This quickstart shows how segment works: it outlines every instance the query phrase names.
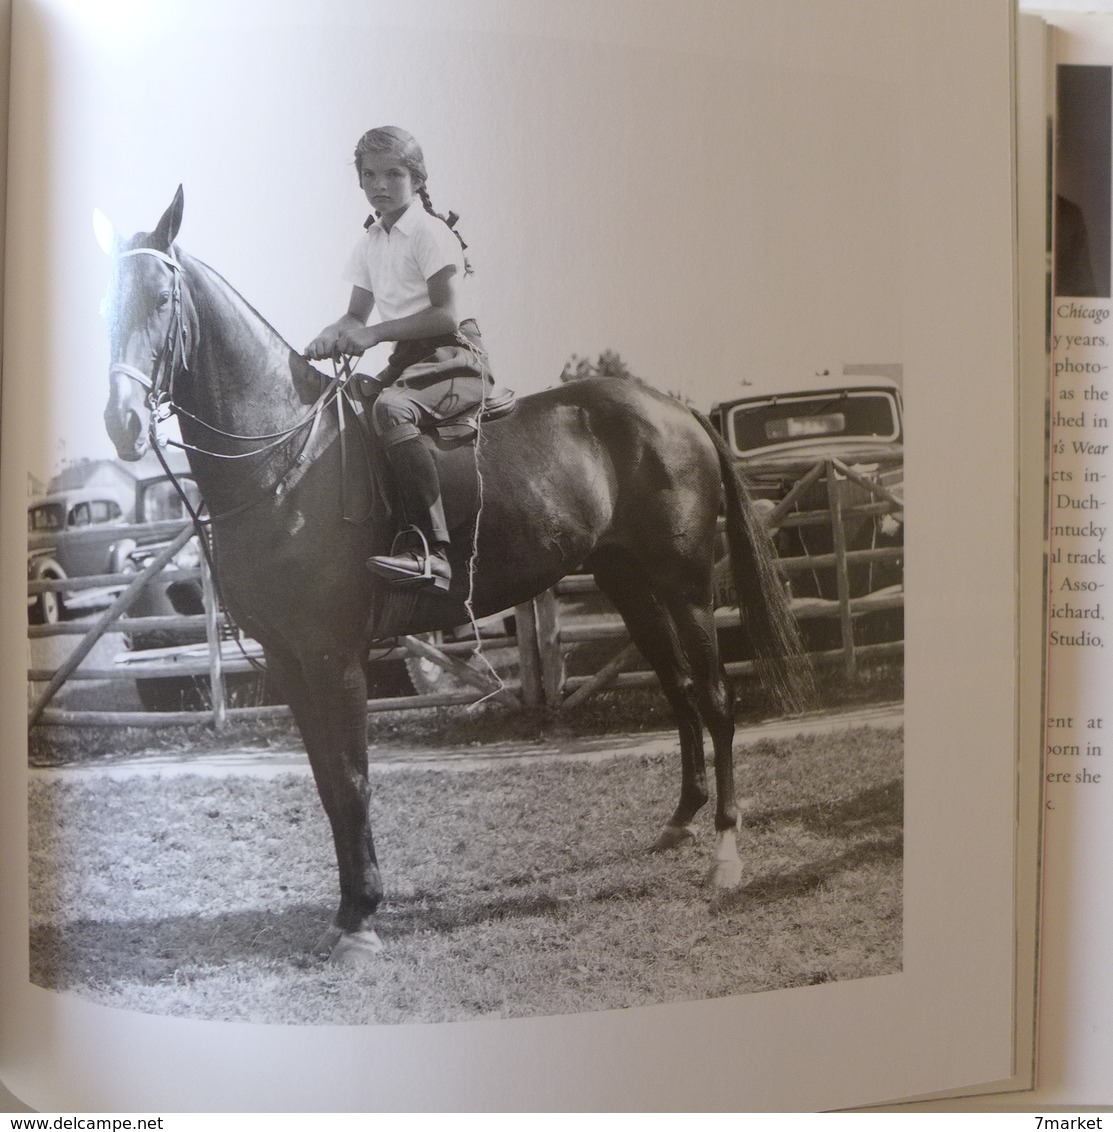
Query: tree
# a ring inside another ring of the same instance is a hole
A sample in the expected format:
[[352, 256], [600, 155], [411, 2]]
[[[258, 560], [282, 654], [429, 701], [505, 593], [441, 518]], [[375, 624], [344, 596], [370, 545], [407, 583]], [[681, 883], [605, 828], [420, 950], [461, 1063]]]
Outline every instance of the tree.
[[597, 377], [607, 377], [640, 381], [629, 369], [617, 351], [606, 349], [601, 352], [595, 362], [573, 353], [565, 364], [560, 377], [561, 382], [566, 382]]

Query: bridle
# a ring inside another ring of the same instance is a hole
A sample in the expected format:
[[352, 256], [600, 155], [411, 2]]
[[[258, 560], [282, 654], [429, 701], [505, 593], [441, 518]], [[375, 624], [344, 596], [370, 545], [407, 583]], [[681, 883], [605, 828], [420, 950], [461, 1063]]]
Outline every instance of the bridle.
[[[190, 342], [183, 300], [183, 267], [170, 246], [167, 253], [154, 248], [139, 247], [117, 252], [117, 260], [141, 255], [152, 256], [170, 270], [172, 283], [169, 301], [171, 308], [164, 341], [156, 356], [150, 375], [124, 361], [113, 362], [109, 369], [110, 381], [118, 374], [138, 384], [146, 393], [148, 440], [168, 478], [172, 482], [196, 530], [200, 546], [209, 566], [218, 601], [223, 605], [219, 580], [205, 528], [244, 512], [269, 499], [280, 497], [292, 489], [312, 465], [313, 444], [325, 409], [335, 402], [341, 466], [341, 506], [345, 519], [362, 523], [370, 514], [353, 519], [344, 504], [345, 406], [356, 416], [357, 395], [351, 389], [353, 358], [347, 356], [334, 361], [333, 380], [314, 370], [324, 383], [320, 394], [302, 417], [282, 430], [268, 434], [243, 435], [226, 431], [194, 414], [174, 399], [175, 380], [188, 370]], [[248, 500], [218, 514], [202, 518], [164, 457], [163, 449], [167, 444], [219, 460], [236, 460], [262, 455], [293, 439], [302, 429], [308, 429], [304, 443], [298, 445], [284, 471], [271, 486], [263, 487]], [[242, 452], [221, 452], [160, 436], [159, 425], [171, 416], [187, 417], [213, 435], [259, 446]], [[468, 614], [474, 574], [474, 553], [469, 578]], [[243, 653], [255, 669], [263, 666]], [[363, 441], [361, 429], [356, 434]]]
[[[305, 415], [288, 427], [270, 434], [241, 435], [224, 430], [189, 411], [174, 399], [175, 380], [187, 370], [189, 335], [183, 311], [182, 265], [175, 255], [152, 248], [140, 247], [117, 253], [118, 259], [144, 255], [153, 257], [170, 269], [172, 282], [170, 298], [171, 309], [166, 335], [149, 374], [123, 361], [111, 363], [108, 376], [123, 375], [146, 390], [148, 440], [164, 471], [173, 484], [197, 532], [199, 543], [210, 569], [219, 600], [220, 586], [205, 527], [242, 513], [267, 499], [282, 495], [308, 470], [310, 451], [325, 409], [336, 402], [343, 451], [344, 400], [352, 396], [346, 387], [351, 376], [351, 358], [338, 361], [335, 380], [328, 381]], [[219, 514], [202, 517], [164, 456], [163, 447], [172, 446], [218, 459], [235, 460], [262, 455], [284, 444], [308, 427], [305, 442], [299, 446], [285, 470], [273, 485], [262, 489], [246, 501]], [[163, 436], [158, 429], [162, 422], [175, 415], [187, 417], [218, 437], [258, 445], [250, 450], [232, 453], [220, 452]], [[255, 669], [264, 670], [257, 660], [244, 653]]]
[[[174, 399], [174, 384], [177, 377], [186, 371], [189, 344], [187, 323], [183, 315], [182, 265], [173, 254], [141, 246], [117, 254], [119, 259], [142, 255], [152, 256], [170, 268], [172, 283], [170, 299], [171, 311], [165, 338], [150, 375], [123, 361], [110, 365], [109, 376], [121, 374], [138, 383], [146, 392], [146, 404], [149, 413], [148, 430], [150, 444], [157, 452], [168, 445], [222, 460], [238, 460], [264, 454], [281, 445], [307, 426], [312, 425], [310, 440], [324, 409], [337, 398], [351, 376], [350, 359], [341, 359], [335, 379], [328, 383], [303, 417], [288, 427], [274, 433], [244, 435], [223, 430], [191, 412]], [[162, 437], [158, 425], [174, 415], [187, 417], [214, 435], [236, 441], [262, 445], [253, 449], [236, 453], [221, 452]]]
[[[308, 470], [313, 443], [326, 408], [336, 403], [343, 461], [345, 401], [352, 412], [352, 394], [348, 387], [352, 375], [351, 358], [345, 357], [335, 362], [333, 380], [322, 377], [325, 383], [320, 394], [302, 417], [280, 431], [264, 434], [240, 434], [224, 430], [189, 411], [174, 398], [175, 379], [188, 371], [189, 336], [183, 301], [183, 266], [170, 249], [169, 253], [141, 246], [118, 253], [118, 259], [144, 255], [154, 257], [171, 271], [170, 315], [164, 340], [156, 356], [150, 375], [124, 361], [111, 364], [108, 375], [122, 375], [139, 384], [146, 392], [148, 441], [197, 525], [201, 522], [163, 456], [163, 447], [171, 446], [220, 460], [240, 460], [265, 455], [296, 437], [303, 430], [308, 430], [303, 444], [299, 445], [284, 470], [272, 485], [265, 487], [244, 502], [203, 521], [211, 524], [238, 514], [269, 498], [284, 494]], [[163, 436], [159, 425], [172, 416], [187, 417], [215, 436], [253, 446], [239, 452], [223, 452]]]
[[155, 359], [154, 368], [150, 375], [125, 362], [115, 362], [110, 367], [110, 377], [120, 373], [136, 382], [147, 391], [146, 403], [150, 413], [152, 442], [157, 442], [157, 421], [164, 419], [175, 411], [173, 400], [173, 384], [177, 372], [184, 369], [187, 350], [186, 326], [182, 314], [181, 265], [174, 256], [152, 248], [136, 248], [119, 253], [117, 258], [122, 259], [142, 255], [152, 256], [170, 268], [172, 281], [170, 318], [164, 343]]

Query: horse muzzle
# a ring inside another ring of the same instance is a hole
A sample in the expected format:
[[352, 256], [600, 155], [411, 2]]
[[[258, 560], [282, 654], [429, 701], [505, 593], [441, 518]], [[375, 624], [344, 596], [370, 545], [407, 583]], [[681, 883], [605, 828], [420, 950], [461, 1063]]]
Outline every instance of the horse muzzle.
[[149, 446], [149, 433], [150, 411], [145, 401], [141, 387], [129, 379], [126, 374], [114, 372], [111, 377], [111, 393], [104, 412], [105, 427], [120, 459], [129, 462], [137, 461], [145, 454]]

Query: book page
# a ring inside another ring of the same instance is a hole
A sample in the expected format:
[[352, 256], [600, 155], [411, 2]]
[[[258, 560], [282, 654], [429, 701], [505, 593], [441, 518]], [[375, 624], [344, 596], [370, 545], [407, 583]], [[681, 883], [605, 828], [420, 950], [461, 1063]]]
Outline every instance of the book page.
[[[56, 828], [75, 843], [117, 821], [134, 839], [125, 859], [56, 922], [42, 912], [70, 881], [28, 878], [28, 801], [81, 797], [87, 778], [27, 774], [27, 649], [14, 631], [4, 655], [2, 1067], [6, 1083], [30, 1105], [55, 1110], [701, 1109], [812, 1110], [877, 1103], [949, 1089], [1022, 1089], [1031, 1082], [1033, 811], [1018, 800], [1018, 472], [1011, 3], [878, 3], [528, 5], [490, 0], [461, 4], [213, 3], [98, 9], [60, 0], [15, 7], [3, 459], [3, 531], [23, 532], [28, 483], [77, 458], [113, 455], [100, 419], [108, 396], [109, 343], [99, 309], [114, 272], [93, 238], [94, 208], [124, 234], [152, 231], [184, 185], [179, 251], [209, 264], [299, 353], [349, 302], [343, 269], [368, 212], [352, 166], [354, 141], [371, 125], [401, 124], [423, 142], [435, 207], [456, 210], [476, 273], [469, 284], [498, 377], [524, 395], [557, 386], [570, 359], [616, 349], [632, 372], [703, 411], [761, 385], [784, 394], [826, 375], [839, 390], [855, 372], [895, 374], [905, 413], [904, 462], [907, 478], [902, 744], [897, 775], [872, 786], [867, 754], [821, 802], [848, 838], [888, 800], [903, 812], [891, 837], [818, 849], [799, 868], [775, 863], [759, 885], [745, 869], [777, 816], [793, 817], [790, 841], [809, 847], [818, 827], [803, 787], [828, 773], [829, 739], [779, 815], [760, 811], [742, 836], [743, 888], [724, 906], [698, 891], [699, 857], [666, 856], [694, 882], [681, 898], [683, 934], [643, 922], [636, 956], [613, 976], [626, 998], [584, 1003], [575, 992], [597, 960], [578, 956], [576, 932], [490, 961], [502, 988], [443, 1020], [411, 1019], [417, 990], [388, 1017], [350, 1015], [383, 981], [409, 977], [423, 995], [472, 971], [460, 930], [585, 903], [575, 871], [594, 832], [585, 807], [542, 862], [535, 845], [558, 818], [543, 792], [503, 829], [454, 787], [397, 808], [375, 831], [387, 881], [383, 968], [333, 969], [314, 959], [312, 938], [272, 955], [276, 986], [336, 987], [334, 1013], [305, 1025], [292, 992], [259, 1009], [259, 983], [206, 1001], [204, 960], [173, 948], [199, 922], [212, 938], [256, 924], [242, 950], [332, 914], [335, 861], [291, 848], [323, 816], [291, 806], [287, 839], [228, 832], [227, 858], [250, 868], [251, 893], [221, 887], [222, 868], [207, 870], [180, 909], [151, 912], [170, 876], [200, 872], [164, 815], [190, 790], [189, 816], [223, 815], [186, 768], [148, 779], [146, 808], [126, 767], [111, 780], [125, 802], [96, 811], [59, 810]], [[731, 961], [796, 953], [799, 936], [818, 938], [825, 962], [745, 994], [708, 970], [694, 993], [636, 998], [640, 974], [700, 948], [728, 913], [748, 936]], [[841, 968], [855, 902], [825, 924], [764, 926], [798, 881], [824, 905], [841, 876], [862, 866], [863, 899], [897, 888], [866, 975]], [[65, 987], [42, 974], [41, 939], [94, 940], [120, 944], [111, 976], [83, 981], [80, 943]], [[490, 903], [442, 915], [439, 902], [468, 843], [490, 841]], [[520, 973], [553, 955], [567, 1008], [537, 1013], [518, 1000]], [[4, 535], [4, 623], [26, 623], [26, 546]], [[617, 918], [643, 908], [637, 888], [616, 884], [593, 901]], [[673, 802], [628, 816], [631, 858]], [[504, 889], [557, 876], [562, 899], [514, 900]], [[738, 742], [739, 793], [767, 754]], [[798, 758], [809, 720], [776, 724]], [[302, 755], [291, 752], [289, 783], [311, 795]], [[831, 410], [806, 415], [799, 428], [834, 428]], [[120, 985], [137, 983], [146, 996], [113, 1006]], [[429, 831], [408, 856], [397, 847], [412, 828]], [[458, 960], [434, 970], [426, 944]]]
[[1041, 955], [1039, 1099], [1048, 1103], [1113, 1104], [1108, 1067], [1113, 1059], [1113, 989], [1108, 976], [1108, 930], [1113, 914], [1113, 901], [1102, 865], [1113, 850], [1109, 821], [1113, 775], [1108, 769], [1108, 690], [1111, 678], [1106, 606], [1110, 574], [1106, 532], [1113, 468], [1110, 456], [1109, 372], [1113, 361], [1113, 337], [1110, 333], [1110, 189], [1113, 161], [1110, 139], [1113, 116], [1113, 17], [1056, 15], [1057, 117], [1055, 156], [1055, 234], [1051, 419], [1051, 456], [1048, 699], [1045, 803], [1044, 904]]
[[[11, 19], [11, 0], [6, 0], [0, 7], [0, 122], [3, 126], [6, 135], [8, 119]], [[7, 164], [7, 154], [5, 146], [0, 155], [0, 186], [6, 186]], [[0, 219], [4, 215], [6, 199], [6, 188], [1, 188], [0, 193]], [[0, 265], [4, 262], [4, 246], [3, 225], [0, 223]], [[2, 333], [3, 321], [2, 295], [0, 295], [0, 333]]]

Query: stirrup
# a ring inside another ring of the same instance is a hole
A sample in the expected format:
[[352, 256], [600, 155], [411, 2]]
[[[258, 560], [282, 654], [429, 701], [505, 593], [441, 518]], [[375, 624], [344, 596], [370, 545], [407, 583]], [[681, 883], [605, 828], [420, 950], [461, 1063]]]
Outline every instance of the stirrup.
[[[367, 568], [385, 578], [393, 585], [400, 587], [430, 586], [445, 591], [449, 590], [451, 579], [451, 569], [446, 558], [440, 559], [432, 553], [428, 539], [422, 530], [415, 526], [407, 526], [398, 532], [392, 542], [390, 556], [373, 556], [367, 560]], [[421, 554], [416, 550], [398, 552], [399, 540], [414, 534], [418, 536], [421, 546]], [[420, 568], [420, 572], [408, 569], [408, 562], [404, 563], [403, 555], [408, 555]], [[435, 572], [433, 568], [434, 561], [444, 561], [444, 572]]]

